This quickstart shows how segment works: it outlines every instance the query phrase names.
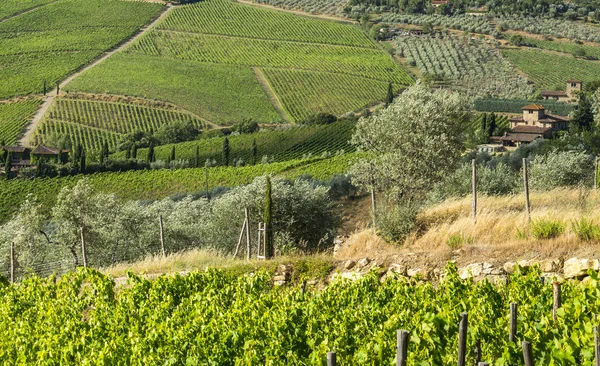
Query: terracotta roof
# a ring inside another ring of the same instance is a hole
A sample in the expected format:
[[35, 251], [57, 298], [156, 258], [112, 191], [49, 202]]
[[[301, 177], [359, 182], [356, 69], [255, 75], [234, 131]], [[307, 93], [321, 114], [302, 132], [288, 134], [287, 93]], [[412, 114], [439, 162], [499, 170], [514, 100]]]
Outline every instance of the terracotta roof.
[[2, 149], [4, 149], [6, 151], [20, 153], [24, 152], [29, 149], [25, 147], [15, 146], [3, 146]]
[[535, 139], [543, 138], [543, 135], [539, 134], [525, 133], [507, 133], [500, 139], [504, 141], [523, 142], [531, 142], [537, 140]]
[[566, 81], [568, 83], [582, 83], [582, 81], [575, 79], [571, 79]]
[[519, 133], [540, 134], [544, 134], [553, 129], [550, 127], [546, 128], [535, 126], [520, 125], [513, 128], [512, 131], [514, 133]]
[[568, 97], [568, 95], [563, 91], [541, 91], [541, 95], [544, 96], [551, 96], [564, 97]]
[[[41, 145], [40, 145], [34, 149], [32, 153], [32, 154], [37, 155], [58, 155], [58, 149], [45, 146]], [[68, 150], [63, 150], [63, 152], [68, 152]]]
[[542, 105], [538, 104], [532, 104], [522, 107], [523, 110], [545, 110], [545, 109]]
[[539, 120], [539, 122], [546, 123], [566, 122], [570, 122], [570, 117], [566, 116], [561, 116], [550, 114], [545, 114], [544, 117]]

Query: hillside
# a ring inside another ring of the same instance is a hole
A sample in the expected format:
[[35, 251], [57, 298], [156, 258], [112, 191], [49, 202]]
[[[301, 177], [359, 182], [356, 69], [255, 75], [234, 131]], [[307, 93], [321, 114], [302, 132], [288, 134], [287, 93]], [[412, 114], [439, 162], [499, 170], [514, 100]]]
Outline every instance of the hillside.
[[[384, 98], [389, 81], [398, 89], [412, 82], [411, 78], [386, 54], [380, 50], [362, 31], [349, 25], [302, 17], [221, 0], [212, 0], [206, 2], [178, 7], [174, 9], [148, 33], [123, 52], [99, 66], [88, 71], [67, 86], [65, 90], [124, 95], [131, 95], [170, 102], [216, 124], [227, 125], [245, 118], [251, 118], [262, 123], [281, 123], [290, 115], [290, 122], [299, 121], [316, 112], [340, 114], [363, 108]], [[278, 114], [272, 102], [278, 102], [284, 107], [285, 115]]]

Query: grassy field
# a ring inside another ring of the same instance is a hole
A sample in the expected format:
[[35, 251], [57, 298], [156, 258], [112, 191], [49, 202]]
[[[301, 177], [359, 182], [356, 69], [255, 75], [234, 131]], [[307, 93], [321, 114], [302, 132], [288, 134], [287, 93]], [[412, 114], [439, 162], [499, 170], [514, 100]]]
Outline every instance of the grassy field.
[[[256, 163], [260, 163], [264, 155], [270, 160], [278, 162], [297, 159], [310, 155], [317, 157], [328, 151], [332, 156], [342, 150], [346, 153], [354, 151], [354, 147], [349, 144], [355, 123], [351, 121], [340, 121], [332, 124], [323, 126], [297, 127], [275, 131], [264, 131], [252, 134], [246, 134], [228, 137], [230, 149], [230, 165], [235, 160], [241, 159], [244, 164], [253, 164], [253, 143], [256, 142], [257, 150]], [[155, 155], [157, 159], [164, 160], [168, 159], [174, 146], [176, 151], [176, 159], [184, 159], [194, 163], [196, 156], [196, 148], [199, 149], [199, 162], [202, 166], [207, 159], [214, 160], [219, 164], [223, 164], [222, 148], [224, 138], [219, 137], [155, 147]], [[147, 159], [147, 149], [139, 149], [136, 156], [141, 159]], [[125, 151], [113, 155], [114, 158], [121, 159], [125, 157]]]
[[14, 101], [6, 103], [0, 103], [0, 144], [3, 140], [8, 145], [14, 144], [20, 136], [24, 128], [28, 121], [38, 108], [41, 101], [35, 98], [19, 101]]
[[[87, 176], [91, 184], [100, 192], [113, 193], [123, 200], [144, 200], [161, 199], [175, 194], [203, 192], [206, 188], [205, 177], [205, 168], [197, 169], [163, 170], [150, 170], [119, 172], [99, 173]], [[209, 189], [220, 186], [231, 187], [249, 183], [257, 177], [267, 174], [284, 175], [288, 178], [294, 179], [302, 175], [309, 174], [324, 180], [328, 180], [335, 174], [343, 174], [355, 154], [347, 154], [342, 156], [325, 159], [318, 158], [302, 160], [293, 160], [284, 162], [244, 167], [217, 167], [209, 168]], [[71, 187], [84, 176], [75, 176], [71, 177], [48, 178], [25, 180], [16, 179], [10, 180], [0, 180], [0, 222], [6, 221], [18, 208], [28, 194], [33, 194], [45, 208], [50, 209], [54, 205], [56, 198], [62, 187]], [[306, 169], [298, 169], [304, 165]]]
[[567, 80], [574, 78], [587, 82], [597, 80], [600, 73], [600, 62], [577, 59], [572, 56], [568, 56], [534, 49], [502, 49], [502, 53], [517, 67], [526, 74], [539, 90], [564, 90], [565, 86]]
[[73, 144], [80, 144], [88, 151], [99, 151], [104, 143], [108, 143], [109, 148], [113, 148], [124, 135], [136, 131], [156, 131], [163, 125], [178, 121], [190, 122], [197, 128], [201, 130], [204, 126], [203, 122], [187, 113], [163, 108], [156, 108], [132, 104], [67, 98], [57, 98], [36, 131], [34, 139], [36, 145], [46, 143], [49, 137], [68, 135]]
[[[23, 95], [42, 92], [44, 79], [51, 86], [131, 35], [157, 15], [163, 6], [155, 3], [111, 0], [60, 0], [7, 20], [0, 24], [0, 98], [7, 98], [17, 95]], [[26, 0], [23, 5], [32, 2]]]
[[[258, 8], [225, 0], [210, 0], [176, 8], [150, 32], [136, 42], [122, 54], [87, 72], [68, 86], [68, 90], [140, 96], [166, 100], [218, 124], [227, 125], [247, 117], [262, 123], [277, 123], [283, 121], [269, 102], [268, 92], [274, 92], [283, 102], [284, 108], [294, 121], [298, 121], [313, 113], [324, 111], [340, 114], [362, 108], [384, 97], [388, 82], [392, 82], [398, 87], [412, 83], [412, 79], [393, 60], [389, 55], [382, 51], [358, 28], [345, 24], [297, 16], [283, 12]], [[252, 71], [252, 67], [263, 69], [267, 81], [258, 80]], [[283, 89], [280, 85], [301, 85]], [[315, 96], [320, 96], [322, 103], [315, 103]]]

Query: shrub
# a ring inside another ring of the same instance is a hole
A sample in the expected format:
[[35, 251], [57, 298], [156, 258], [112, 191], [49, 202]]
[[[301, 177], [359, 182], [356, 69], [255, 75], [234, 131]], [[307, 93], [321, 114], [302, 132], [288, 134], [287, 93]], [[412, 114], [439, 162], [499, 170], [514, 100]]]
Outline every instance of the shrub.
[[197, 139], [199, 132], [193, 125], [191, 122], [176, 121], [171, 123], [163, 125], [155, 132], [154, 137], [162, 144], [167, 144], [183, 142]]
[[420, 208], [419, 206], [411, 202], [409, 202], [397, 206], [393, 209], [387, 210], [378, 210], [376, 221], [378, 235], [388, 242], [394, 242], [398, 243], [404, 241], [415, 227], [415, 220]]
[[449, 247], [449, 248], [453, 250], [461, 248], [463, 245], [467, 244], [471, 244], [473, 243], [473, 239], [462, 234], [453, 234], [448, 237], [446, 243]]
[[237, 124], [236, 124], [232, 127], [232, 131], [237, 132], [241, 134], [249, 134], [257, 132], [261, 129], [258, 123], [250, 118], [249, 119], [245, 119], [241, 122]]
[[578, 236], [578, 238], [584, 241], [596, 241], [600, 240], [600, 226], [596, 224], [591, 220], [585, 218], [581, 218], [581, 220], [573, 220], [571, 224], [573, 232]]
[[307, 125], [322, 125], [329, 124], [333, 123], [337, 121], [337, 117], [334, 115], [327, 113], [319, 113], [313, 115], [309, 117], [304, 121], [303, 120], [302, 124]]
[[533, 188], [548, 189], [559, 187], [582, 185], [589, 185], [593, 177], [594, 157], [583, 152], [573, 151], [554, 151], [542, 156], [538, 155], [533, 162], [531, 172], [531, 184]]
[[549, 219], [539, 219], [535, 220], [531, 223], [530, 232], [533, 238], [538, 239], [548, 239], [555, 238], [561, 235], [565, 231], [565, 226], [562, 222]]

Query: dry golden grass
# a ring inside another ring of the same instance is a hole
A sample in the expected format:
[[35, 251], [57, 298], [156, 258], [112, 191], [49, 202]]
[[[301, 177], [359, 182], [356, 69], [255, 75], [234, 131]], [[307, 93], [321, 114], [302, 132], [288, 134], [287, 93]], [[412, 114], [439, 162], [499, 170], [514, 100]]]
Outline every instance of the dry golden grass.
[[565, 233], [555, 239], [547, 240], [536, 240], [527, 235], [528, 225], [523, 194], [497, 197], [478, 197], [478, 211], [476, 223], [474, 223], [471, 214], [471, 197], [446, 201], [426, 210], [419, 215], [417, 221], [419, 232], [407, 241], [412, 248], [425, 251], [442, 250], [448, 251], [447, 242], [452, 235], [461, 235], [470, 240], [462, 248], [467, 251], [477, 248], [486, 248], [496, 250], [497, 254], [504, 253], [509, 257], [525, 256], [528, 251], [531, 256], [565, 255], [583, 250], [591, 250], [597, 247], [597, 243], [583, 242], [572, 232], [571, 222], [585, 217], [600, 224], [600, 194], [596, 191], [584, 189], [559, 189], [546, 192], [531, 192], [530, 197], [532, 222], [539, 219], [549, 219], [564, 223], [566, 227]]

